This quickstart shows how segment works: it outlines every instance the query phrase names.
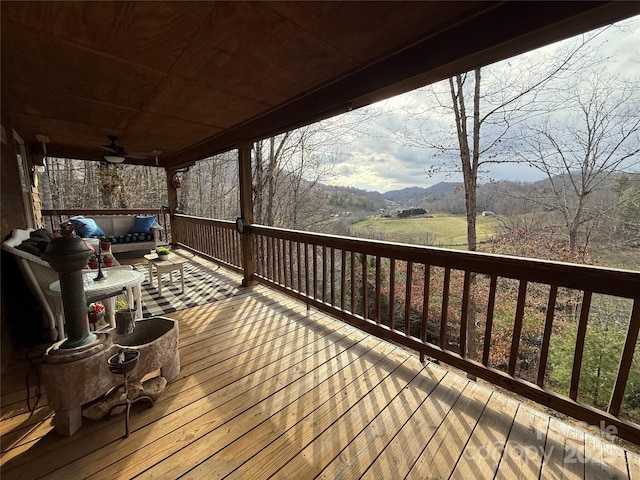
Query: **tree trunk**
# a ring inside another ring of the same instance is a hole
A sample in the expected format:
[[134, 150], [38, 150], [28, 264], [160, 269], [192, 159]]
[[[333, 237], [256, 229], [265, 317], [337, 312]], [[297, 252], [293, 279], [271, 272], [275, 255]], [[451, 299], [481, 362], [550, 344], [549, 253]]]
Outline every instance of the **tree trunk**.
[[263, 148], [263, 140], [255, 143], [255, 156], [254, 179], [254, 221], [259, 224], [264, 224], [263, 209], [264, 208], [263, 204], [264, 174], [264, 160], [262, 148]]
[[187, 169], [183, 174], [180, 191], [179, 205], [179, 209], [186, 213], [190, 213], [190, 187], [189, 189], [190, 181], [190, 173]]
[[40, 177], [42, 180], [39, 184], [39, 190], [41, 198], [42, 208], [45, 209], [53, 209], [52, 193], [52, 188], [50, 170], [50, 159], [45, 162], [45, 167], [44, 176]]
[[275, 183], [275, 175], [277, 160], [275, 150], [275, 138], [271, 137], [269, 140], [269, 154], [267, 170], [267, 190], [268, 188], [266, 207], [266, 225], [273, 226], [275, 218], [274, 211]]
[[[469, 145], [469, 134], [467, 126], [468, 119], [463, 89], [465, 81], [461, 75], [455, 76], [455, 85], [453, 77], [449, 79], [453, 107], [460, 150], [461, 167], [465, 191], [465, 205], [467, 225], [467, 239], [469, 251], [476, 251], [477, 247], [476, 221], [477, 211], [477, 179], [479, 160], [480, 118], [480, 91], [481, 73], [480, 69], [476, 69], [474, 73], [475, 80], [473, 102], [473, 113], [472, 150]], [[476, 277], [474, 273], [470, 278], [467, 323], [467, 358], [477, 359], [476, 324]]]

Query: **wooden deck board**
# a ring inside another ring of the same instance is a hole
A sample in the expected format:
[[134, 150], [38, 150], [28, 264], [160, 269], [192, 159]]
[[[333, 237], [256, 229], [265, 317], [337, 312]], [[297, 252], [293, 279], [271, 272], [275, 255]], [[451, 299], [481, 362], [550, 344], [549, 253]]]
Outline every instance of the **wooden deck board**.
[[640, 480], [640, 455], [633, 452], [626, 451], [626, 457], [629, 476], [630, 480]]
[[361, 364], [360, 369], [366, 369], [362, 375], [356, 377], [351, 383], [336, 391], [333, 397], [323, 404], [315, 406], [309, 414], [299, 419], [293, 428], [289, 428], [286, 432], [260, 451], [231, 474], [228, 478], [270, 478], [281, 468], [313, 442], [365, 396], [402, 362], [393, 352], [394, 348], [390, 348], [383, 346], [379, 354], [367, 356]]
[[496, 479], [509, 480], [516, 478], [524, 480], [537, 480], [540, 476], [544, 452], [544, 445], [543, 441], [547, 433], [548, 421], [548, 416], [523, 405], [519, 405], [498, 469]]
[[[324, 469], [319, 478], [329, 479], [340, 478], [359, 478], [369, 467], [417, 410], [426, 396], [436, 387], [444, 374], [435, 378], [427, 379], [427, 377], [418, 378], [422, 372], [418, 371], [417, 373], [392, 401], [388, 404], [375, 419], [368, 423], [367, 427], [349, 443], [336, 459]], [[424, 384], [419, 386], [414, 385], [417, 383]]]
[[491, 396], [491, 391], [475, 383], [469, 382], [464, 388], [460, 396], [422, 452], [407, 477], [419, 479], [430, 478], [448, 478], [457, 464], [474, 429]]
[[4, 368], [0, 433], [0, 473], [3, 479], [52, 478], [284, 478], [468, 478], [471, 474], [476, 478], [640, 478], [639, 455], [547, 415], [435, 364], [421, 365], [415, 357], [405, 351], [261, 286], [236, 297], [169, 315], [180, 321], [181, 372], [151, 408], [135, 406], [131, 414], [131, 436], [125, 440], [123, 416], [101, 421], [84, 420], [82, 428], [70, 438], [57, 436], [52, 425], [53, 412], [46, 406], [46, 391], [32, 415], [26, 410], [24, 376], [29, 369], [27, 362], [13, 361]]
[[452, 476], [456, 478], [469, 478], [475, 476], [481, 478], [494, 478], [499, 464], [515, 417], [518, 405], [515, 401], [501, 396], [493, 395], [489, 400], [464, 450], [462, 455], [453, 472]]
[[[389, 444], [379, 455], [365, 473], [362, 478], [374, 480], [382, 478], [404, 478], [416, 462], [426, 442], [430, 440], [459, 397], [468, 380], [460, 376], [447, 373], [424, 401]], [[438, 370], [432, 366], [423, 373], [427, 375]]]

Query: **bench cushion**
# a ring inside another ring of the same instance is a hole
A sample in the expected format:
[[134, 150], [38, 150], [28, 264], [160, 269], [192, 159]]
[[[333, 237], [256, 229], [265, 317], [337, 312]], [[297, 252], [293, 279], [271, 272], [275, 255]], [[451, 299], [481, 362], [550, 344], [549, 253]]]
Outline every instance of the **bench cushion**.
[[72, 222], [76, 227], [76, 232], [82, 237], [104, 236], [106, 234], [100, 227], [93, 218], [80, 216], [69, 218], [69, 222]]
[[155, 214], [150, 216], [135, 216], [134, 223], [132, 229], [132, 233], [149, 233], [151, 228], [155, 222]]

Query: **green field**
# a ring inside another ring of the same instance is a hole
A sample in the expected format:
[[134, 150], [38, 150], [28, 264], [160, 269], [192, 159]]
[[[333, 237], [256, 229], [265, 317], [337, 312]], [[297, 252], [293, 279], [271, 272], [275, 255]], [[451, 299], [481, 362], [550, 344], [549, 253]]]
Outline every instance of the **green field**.
[[[351, 226], [352, 235], [374, 239], [405, 243], [412, 243], [436, 246], [447, 246], [466, 247], [467, 243], [466, 222], [466, 217], [443, 214], [437, 214], [432, 218], [417, 217], [409, 218], [401, 218], [393, 217], [389, 218], [375, 217], [356, 223]], [[483, 242], [495, 237], [498, 223], [495, 217], [487, 217], [477, 216], [477, 242]]]

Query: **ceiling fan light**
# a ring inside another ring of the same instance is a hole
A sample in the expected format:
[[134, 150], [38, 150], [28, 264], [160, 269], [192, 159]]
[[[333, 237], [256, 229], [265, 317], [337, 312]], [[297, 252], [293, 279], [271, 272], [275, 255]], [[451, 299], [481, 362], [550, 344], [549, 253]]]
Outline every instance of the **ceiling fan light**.
[[116, 155], [105, 155], [104, 158], [107, 161], [111, 163], [122, 163], [125, 159], [125, 157]]

